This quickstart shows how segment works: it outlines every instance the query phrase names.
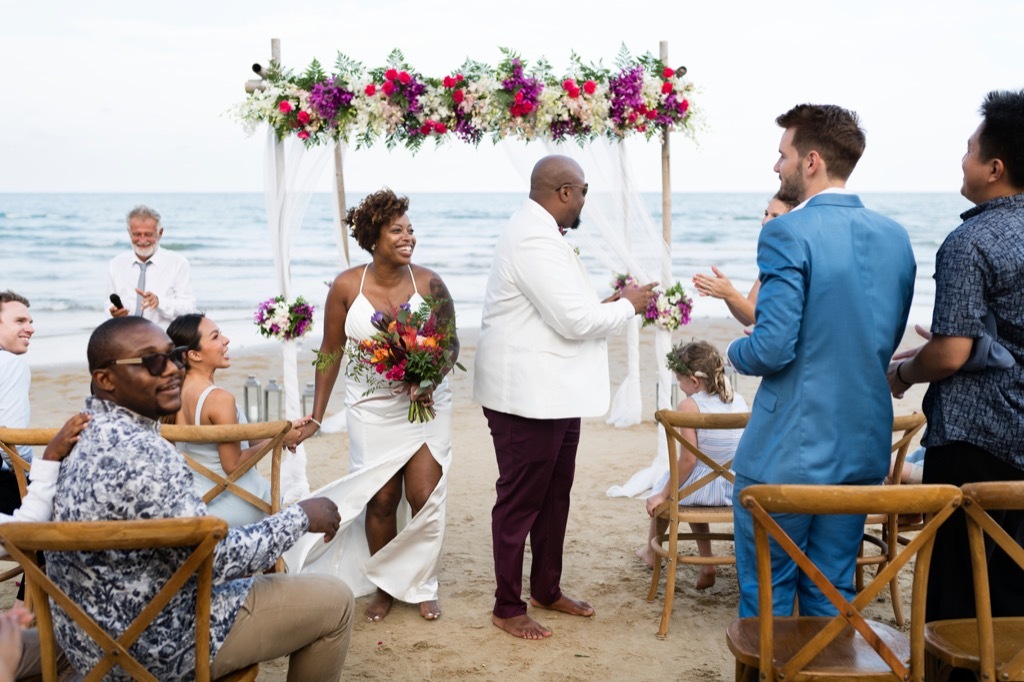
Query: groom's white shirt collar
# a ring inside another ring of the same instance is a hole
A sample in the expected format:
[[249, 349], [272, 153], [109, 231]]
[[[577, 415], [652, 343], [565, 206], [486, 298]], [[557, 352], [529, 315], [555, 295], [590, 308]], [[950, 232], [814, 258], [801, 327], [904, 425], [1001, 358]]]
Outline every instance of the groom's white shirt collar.
[[816, 196], [824, 194], [852, 194], [852, 191], [844, 187], [828, 187], [804, 201], [794, 208], [793, 211], [799, 210], [806, 206], [808, 202]]

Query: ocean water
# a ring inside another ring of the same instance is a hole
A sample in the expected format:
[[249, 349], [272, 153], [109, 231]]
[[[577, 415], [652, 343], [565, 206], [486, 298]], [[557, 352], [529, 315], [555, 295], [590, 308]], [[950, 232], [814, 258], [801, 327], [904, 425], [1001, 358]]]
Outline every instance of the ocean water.
[[[263, 195], [259, 193], [231, 194], [0, 194], [0, 252], [3, 264], [0, 288], [14, 290], [30, 299], [37, 332], [27, 358], [32, 366], [84, 361], [85, 343], [92, 329], [107, 318], [106, 267], [111, 257], [130, 247], [123, 217], [134, 204], [147, 203], [162, 213], [165, 232], [160, 246], [183, 254], [191, 261], [193, 284], [200, 308], [219, 323], [237, 348], [261, 342], [251, 318], [258, 302], [277, 294]], [[506, 220], [523, 200], [518, 193], [411, 194], [410, 214], [418, 239], [414, 261], [441, 274], [455, 299], [460, 327], [477, 327], [493, 246]], [[723, 270], [740, 290], [748, 290], [756, 276], [756, 244], [767, 193], [679, 193], [672, 196], [673, 275], [691, 290], [690, 277], [714, 264]], [[934, 256], [944, 237], [959, 224], [959, 214], [971, 205], [957, 194], [862, 194], [865, 205], [897, 220], [908, 230], [919, 265], [911, 321], [927, 325], [932, 315]], [[292, 296], [302, 295], [320, 309], [329, 283], [343, 267], [335, 229], [331, 194], [313, 196], [303, 224], [292, 243]], [[581, 255], [599, 291], [608, 291], [612, 274], [583, 249]], [[715, 299], [695, 298], [694, 317], [729, 317], [725, 305]], [[657, 226], [661, 223], [661, 194], [643, 195]], [[353, 265], [368, 262], [368, 255], [348, 240]], [[351, 192], [350, 204], [364, 195]]]

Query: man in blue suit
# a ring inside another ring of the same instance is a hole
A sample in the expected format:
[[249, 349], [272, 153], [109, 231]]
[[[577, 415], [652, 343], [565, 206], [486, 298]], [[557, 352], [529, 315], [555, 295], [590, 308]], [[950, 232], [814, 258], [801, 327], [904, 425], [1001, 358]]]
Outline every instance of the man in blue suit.
[[[844, 187], [866, 145], [856, 114], [836, 106], [803, 104], [775, 119], [784, 130], [775, 166], [781, 182], [780, 195], [802, 202], [796, 209], [767, 223], [760, 234], [757, 259], [762, 284], [756, 307], [756, 324], [750, 336], [733, 341], [727, 353], [738, 372], [763, 377], [733, 463], [736, 476], [734, 499], [736, 558], [741, 593], [740, 617], [757, 615], [757, 581], [752, 518], [738, 501], [743, 488], [759, 483], [879, 484], [888, 472], [893, 412], [885, 370], [902, 337], [911, 305], [916, 266], [908, 235], [898, 223], [866, 209], [860, 199]], [[852, 600], [855, 563], [864, 527], [864, 516], [810, 516], [776, 515], [776, 520], [844, 595]], [[790, 615], [798, 593], [801, 615], [835, 615], [833, 606], [777, 547], [773, 547], [773, 609], [777, 615]]]

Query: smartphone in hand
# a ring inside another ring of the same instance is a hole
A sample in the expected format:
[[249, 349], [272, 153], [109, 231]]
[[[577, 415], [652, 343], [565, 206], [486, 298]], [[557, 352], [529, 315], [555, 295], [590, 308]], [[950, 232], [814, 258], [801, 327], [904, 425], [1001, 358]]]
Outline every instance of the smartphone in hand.
[[118, 294], [114, 293], [110, 295], [109, 299], [115, 308], [120, 309], [124, 308], [122, 301]]

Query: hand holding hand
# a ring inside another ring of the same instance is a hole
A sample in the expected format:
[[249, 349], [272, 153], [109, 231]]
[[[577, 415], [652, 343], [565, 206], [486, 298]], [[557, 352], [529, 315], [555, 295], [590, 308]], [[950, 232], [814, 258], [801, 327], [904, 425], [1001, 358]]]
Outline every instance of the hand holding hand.
[[85, 412], [80, 412], [69, 419], [60, 429], [54, 437], [47, 445], [44, 451], [43, 459], [50, 461], [61, 461], [69, 454], [79, 439], [81, 433], [92, 419], [92, 415]]
[[339, 529], [341, 517], [336, 504], [327, 497], [317, 497], [304, 500], [297, 503], [306, 514], [309, 521], [309, 532], [325, 534], [324, 542], [332, 540]]
[[301, 430], [309, 421], [311, 417], [307, 416], [293, 421], [291, 430], [285, 434], [283, 441], [284, 446], [288, 448], [291, 452], [295, 452], [297, 445], [304, 440], [303, 434]]
[[623, 289], [619, 293], [619, 298], [628, 300], [633, 306], [636, 313], [642, 313], [648, 306], [650, 302], [657, 294], [652, 290], [657, 286], [657, 282], [646, 285], [642, 287], [629, 286]]

